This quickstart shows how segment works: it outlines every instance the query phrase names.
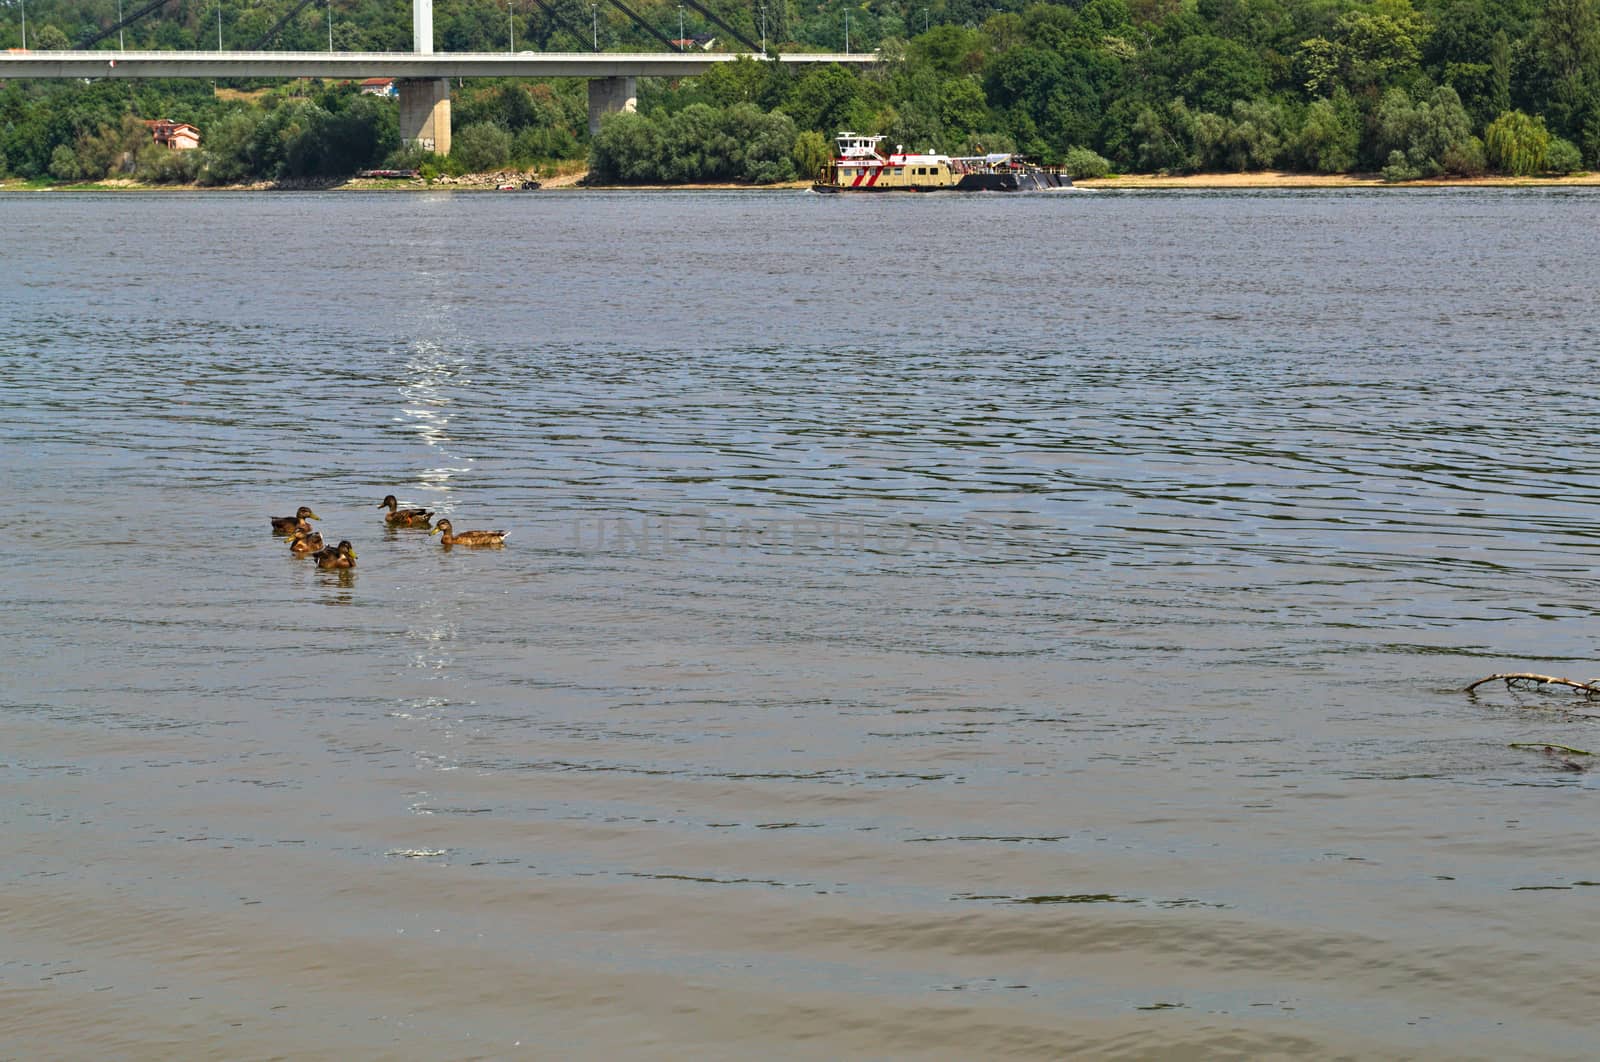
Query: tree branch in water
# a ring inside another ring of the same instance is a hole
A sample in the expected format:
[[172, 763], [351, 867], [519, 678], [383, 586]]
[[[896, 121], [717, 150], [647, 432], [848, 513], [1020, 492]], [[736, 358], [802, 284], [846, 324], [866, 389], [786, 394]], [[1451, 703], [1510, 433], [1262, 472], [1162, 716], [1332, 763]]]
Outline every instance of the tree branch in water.
[[1547, 685], [1555, 685], [1568, 687], [1590, 699], [1600, 698], [1600, 680], [1580, 681], [1567, 678], [1530, 673], [1497, 673], [1476, 681], [1465, 688], [1465, 692], [1471, 692], [1481, 685], [1498, 680], [1503, 680], [1508, 688], [1530, 688]]

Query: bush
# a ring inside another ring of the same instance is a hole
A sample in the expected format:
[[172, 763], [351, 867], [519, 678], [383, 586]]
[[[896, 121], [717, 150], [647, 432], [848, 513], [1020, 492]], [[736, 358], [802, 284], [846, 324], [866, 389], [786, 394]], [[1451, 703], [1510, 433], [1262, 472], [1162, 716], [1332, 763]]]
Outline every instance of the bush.
[[479, 172], [496, 169], [505, 165], [510, 157], [512, 142], [511, 134], [503, 128], [488, 122], [481, 122], [465, 127], [454, 137], [451, 154], [466, 170]]
[[149, 167], [142, 174], [147, 180], [164, 184], [185, 184], [194, 182], [201, 166], [200, 152], [193, 150], [159, 150], [150, 156]]
[[1462, 176], [1480, 176], [1488, 170], [1483, 142], [1476, 137], [1469, 137], [1462, 141], [1453, 145], [1446, 150], [1440, 161], [1445, 172]]
[[403, 145], [390, 152], [384, 159], [381, 168], [388, 169], [412, 169], [421, 171], [424, 167], [431, 166], [437, 171], [441, 160], [436, 154], [417, 144]]
[[1551, 140], [1546, 156], [1545, 167], [1547, 171], [1557, 174], [1569, 174], [1583, 169], [1582, 155], [1576, 145], [1565, 139], [1557, 137]]
[[1499, 116], [1485, 129], [1484, 142], [1488, 163], [1496, 171], [1517, 176], [1528, 175], [1541, 171], [1545, 166], [1550, 143], [1550, 136], [1541, 117], [1532, 117], [1520, 111], [1510, 111]]
[[1062, 167], [1073, 179], [1091, 179], [1105, 177], [1110, 171], [1110, 162], [1087, 147], [1075, 146], [1068, 149], [1064, 155]]
[[577, 138], [566, 127], [527, 127], [518, 132], [513, 139], [511, 157], [515, 160], [530, 163], [546, 160], [572, 158], [580, 154]]
[[63, 144], [57, 146], [52, 153], [49, 168], [50, 175], [58, 180], [67, 181], [75, 181], [81, 177], [81, 169], [75, 152], [70, 146]]
[[1409, 162], [1405, 153], [1397, 149], [1390, 152], [1387, 160], [1387, 164], [1382, 168], [1381, 175], [1386, 182], [1393, 183], [1415, 180], [1423, 175], [1421, 170]]

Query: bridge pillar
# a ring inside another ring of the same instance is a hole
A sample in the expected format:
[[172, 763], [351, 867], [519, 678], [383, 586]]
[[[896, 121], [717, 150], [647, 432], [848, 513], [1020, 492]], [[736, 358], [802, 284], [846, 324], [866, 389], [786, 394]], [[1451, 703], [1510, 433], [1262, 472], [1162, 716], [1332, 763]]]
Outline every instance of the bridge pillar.
[[399, 124], [402, 143], [407, 146], [418, 146], [441, 155], [449, 155], [451, 143], [451, 114], [448, 78], [429, 78], [425, 79], [403, 79], [399, 81]]
[[588, 83], [588, 113], [589, 129], [591, 136], [599, 132], [601, 120], [604, 115], [621, 112], [632, 112], [636, 110], [637, 78], [630, 76], [591, 78]]

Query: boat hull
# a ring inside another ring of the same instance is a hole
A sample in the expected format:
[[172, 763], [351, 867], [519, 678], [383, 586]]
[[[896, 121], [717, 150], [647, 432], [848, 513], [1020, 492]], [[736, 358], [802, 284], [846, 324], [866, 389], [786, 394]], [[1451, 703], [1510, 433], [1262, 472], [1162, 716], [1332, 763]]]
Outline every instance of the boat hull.
[[954, 185], [922, 185], [910, 184], [888, 185], [876, 184], [844, 185], [818, 181], [812, 185], [812, 190], [821, 193], [924, 193], [947, 192], [1017, 192], [1046, 191], [1073, 187], [1070, 179], [1067, 175], [1041, 170], [1024, 170], [1012, 173], [986, 173], [966, 174]]

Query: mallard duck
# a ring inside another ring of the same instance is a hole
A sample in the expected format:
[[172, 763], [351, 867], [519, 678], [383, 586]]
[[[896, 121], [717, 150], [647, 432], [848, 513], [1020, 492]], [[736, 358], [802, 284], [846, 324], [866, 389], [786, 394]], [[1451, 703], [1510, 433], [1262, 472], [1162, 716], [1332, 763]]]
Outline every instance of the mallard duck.
[[441, 519], [429, 534], [442, 534], [442, 543], [446, 548], [454, 545], [471, 546], [500, 546], [509, 532], [502, 530], [491, 531], [485, 530], [470, 530], [455, 534], [449, 519]]
[[385, 517], [387, 524], [393, 527], [408, 527], [427, 528], [433, 515], [431, 511], [419, 508], [399, 509], [396, 497], [391, 494], [379, 503], [379, 507], [387, 507], [390, 511]]
[[289, 540], [289, 547], [292, 553], [299, 555], [315, 553], [323, 549], [324, 544], [322, 537], [319, 532], [298, 530], [291, 533]]
[[306, 521], [321, 519], [308, 506], [301, 506], [293, 516], [277, 517], [271, 518], [271, 525], [275, 534], [286, 534], [296, 531], [310, 531], [310, 525]]
[[329, 547], [321, 550], [314, 556], [320, 569], [346, 569], [355, 567], [356, 554], [351, 543], [347, 540], [343, 540], [335, 547]]

